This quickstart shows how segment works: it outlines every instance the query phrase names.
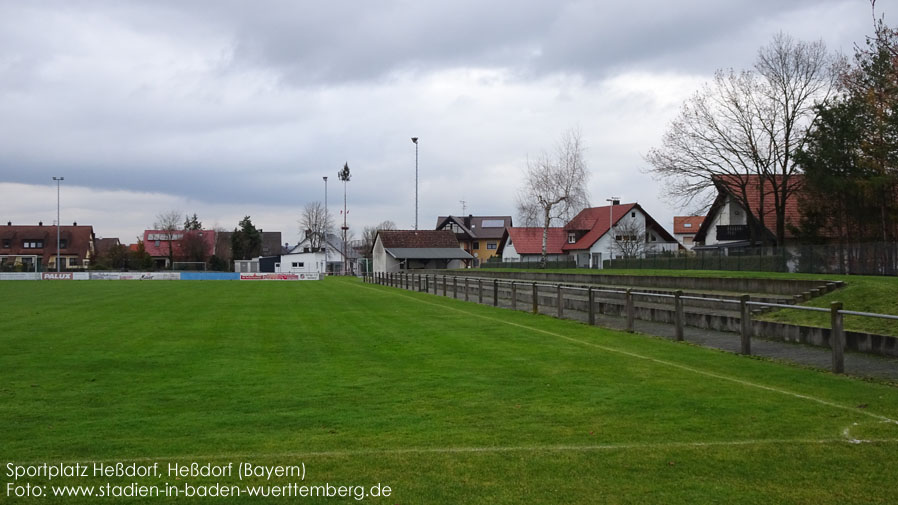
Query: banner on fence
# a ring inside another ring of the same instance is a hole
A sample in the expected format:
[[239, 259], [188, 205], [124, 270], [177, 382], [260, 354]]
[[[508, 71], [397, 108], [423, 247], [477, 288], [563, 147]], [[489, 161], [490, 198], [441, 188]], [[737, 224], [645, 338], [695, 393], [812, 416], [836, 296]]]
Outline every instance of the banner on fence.
[[317, 280], [319, 274], [317, 273], [289, 274], [291, 273], [240, 273], [240, 280]]
[[72, 272], [45, 272], [41, 276], [42, 280], [73, 280], [74, 276]]
[[32, 272], [13, 272], [11, 273], [0, 273], [0, 280], [41, 280], [41, 274]]
[[90, 280], [180, 280], [180, 272], [90, 272]]

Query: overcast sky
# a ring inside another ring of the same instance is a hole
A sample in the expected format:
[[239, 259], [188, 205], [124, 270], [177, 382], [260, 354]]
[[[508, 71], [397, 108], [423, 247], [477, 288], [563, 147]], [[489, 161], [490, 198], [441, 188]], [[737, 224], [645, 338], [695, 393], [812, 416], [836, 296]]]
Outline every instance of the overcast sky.
[[[655, 145], [682, 102], [719, 68], [748, 68], [778, 30], [804, 40], [823, 39], [831, 50], [849, 55], [873, 30], [868, 0], [647, 0], [640, 2], [536, 0], [472, 1], [295, 1], [178, 0], [145, 2], [0, 0], [0, 224], [50, 224], [56, 220], [56, 176], [65, 177], [61, 191], [62, 223], [92, 224], [97, 235], [132, 242], [165, 210], [197, 213], [204, 225], [231, 229], [247, 214], [260, 229], [283, 232], [284, 242], [296, 242], [301, 209], [309, 201], [324, 201], [324, 176], [328, 176], [330, 213], [339, 217], [344, 193], [336, 172], [348, 161], [353, 178], [347, 185], [350, 227], [359, 235], [362, 227], [390, 219], [403, 229], [415, 226], [415, 147], [409, 137], [419, 136], [419, 228], [433, 228], [438, 215], [465, 213], [514, 216], [514, 199], [527, 158], [551, 149], [564, 129], [580, 128], [586, 145], [592, 204], [601, 206], [611, 194], [641, 205], [670, 230], [673, 216], [683, 212], [663, 200], [663, 188], [644, 173], [644, 154]], [[894, 25], [898, 0], [877, 1], [877, 11]]]

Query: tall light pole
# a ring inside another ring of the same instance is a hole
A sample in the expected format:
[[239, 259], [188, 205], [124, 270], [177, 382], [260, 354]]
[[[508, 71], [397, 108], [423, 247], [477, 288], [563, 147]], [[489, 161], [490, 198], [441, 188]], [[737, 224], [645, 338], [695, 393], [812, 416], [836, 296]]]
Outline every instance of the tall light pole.
[[614, 225], [613, 218], [613, 210], [614, 202], [619, 202], [621, 197], [612, 197], [605, 200], [609, 203], [609, 266], [610, 268], [610, 260], [613, 259], [613, 254], [614, 236], [613, 229]]
[[342, 248], [343, 260], [343, 275], [346, 275], [347, 260], [346, 253], [346, 238], [348, 227], [346, 223], [347, 215], [346, 184], [350, 179], [350, 171], [348, 166], [348, 162], [346, 162], [342, 170], [338, 171], [338, 177], [344, 184], [344, 211], [343, 213], [344, 221], [342, 229], [342, 240], [343, 244]]
[[415, 144], [415, 230], [418, 231], [418, 137], [411, 137], [412, 142]]
[[323, 175], [323, 179], [325, 187], [325, 202], [324, 231], [324, 242], [325, 256], [324, 275], [327, 276], [328, 254], [327, 243], [328, 221], [328, 196], [327, 185], [328, 177]]
[[64, 177], [55, 177], [55, 176], [51, 178], [57, 182], [57, 245], [56, 266], [57, 272], [60, 272], [60, 229], [60, 184], [64, 179]]

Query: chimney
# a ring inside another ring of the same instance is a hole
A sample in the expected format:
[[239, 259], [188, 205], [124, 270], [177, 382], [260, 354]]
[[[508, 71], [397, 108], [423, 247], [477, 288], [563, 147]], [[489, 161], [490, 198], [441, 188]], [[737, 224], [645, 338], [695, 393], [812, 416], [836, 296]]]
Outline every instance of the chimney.
[[11, 221], [8, 221], [7, 225], [9, 226], [13, 226], [12, 225]]
[[42, 220], [41, 222], [40, 220], [38, 226], [43, 226]]
[[615, 205], [620, 205], [620, 200], [613, 200], [612, 203], [613, 207]]
[[73, 226], [77, 226], [77, 222], [73, 222]]
[[470, 228], [471, 224], [471, 221], [473, 216], [470, 213], [469, 216], [465, 217], [464, 220], [464, 224], [466, 228]]

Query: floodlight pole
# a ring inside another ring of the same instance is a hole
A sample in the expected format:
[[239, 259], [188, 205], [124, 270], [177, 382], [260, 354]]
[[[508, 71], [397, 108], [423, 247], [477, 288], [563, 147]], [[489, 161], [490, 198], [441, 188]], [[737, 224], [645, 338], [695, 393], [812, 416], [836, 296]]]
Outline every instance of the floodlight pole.
[[418, 137], [411, 137], [412, 142], [415, 144], [415, 228], [416, 232], [418, 229], [418, 165]]
[[350, 179], [350, 171], [348, 166], [348, 162], [346, 162], [342, 170], [338, 171], [338, 177], [344, 184], [344, 213], [343, 211], [344, 223], [342, 229], [343, 234], [342, 239], [343, 244], [342, 246], [343, 262], [342, 260], [343, 270], [342, 274], [346, 275], [347, 268], [346, 245], [347, 232], [348, 228], [347, 224], [347, 207], [346, 184]]
[[60, 250], [61, 252], [60, 243], [60, 184], [64, 179], [64, 177], [55, 177], [55, 176], [51, 178], [57, 182], [57, 218], [56, 222], [57, 226], [57, 247], [56, 266], [57, 272], [60, 272]]
[[323, 175], [323, 179], [325, 187], [325, 205], [324, 230], [324, 238], [325, 260], [325, 266], [324, 270], [323, 275], [327, 276], [328, 256], [327, 240], [328, 224], [328, 196], [327, 185], [328, 177]]

